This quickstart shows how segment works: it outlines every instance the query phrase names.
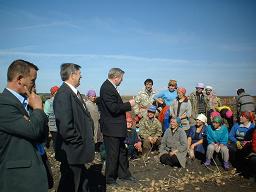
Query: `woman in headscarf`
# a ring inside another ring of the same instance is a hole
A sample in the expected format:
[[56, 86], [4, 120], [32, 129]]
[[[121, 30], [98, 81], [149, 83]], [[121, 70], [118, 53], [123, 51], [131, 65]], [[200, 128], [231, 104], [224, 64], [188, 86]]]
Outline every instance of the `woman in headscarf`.
[[229, 147], [231, 159], [232, 164], [239, 169], [243, 169], [242, 168], [243, 163], [241, 163], [245, 157], [246, 156], [250, 153], [250, 143], [252, 136], [252, 132], [255, 126], [253, 122], [254, 122], [254, 120], [255, 116], [253, 112], [241, 112], [240, 119], [240, 124], [236, 123], [232, 128], [229, 134], [229, 138], [230, 142]]
[[196, 158], [201, 160], [204, 161], [205, 159], [205, 148], [207, 143], [206, 136], [206, 132], [205, 134], [206, 129], [207, 117], [203, 114], [199, 114], [196, 119], [196, 125], [192, 126], [190, 129], [188, 136], [188, 153], [190, 158], [192, 159]]
[[180, 119], [176, 118], [172, 118], [170, 123], [170, 127], [166, 130], [162, 139], [161, 144], [159, 149], [160, 155], [160, 163], [172, 166], [185, 167], [186, 162], [187, 146], [187, 139], [185, 131], [181, 128], [180, 129], [181, 123]]
[[191, 110], [192, 110], [190, 101], [188, 99], [185, 94], [186, 94], [186, 89], [182, 87], [179, 87], [177, 90], [178, 95], [176, 99], [174, 101], [170, 108], [171, 113], [171, 117], [176, 118], [180, 118], [181, 120], [182, 127], [185, 131], [187, 134], [190, 127], [189, 120], [189, 119], [191, 115]]
[[206, 156], [206, 160], [204, 164], [205, 166], [209, 166], [211, 163], [211, 159], [212, 159], [215, 152], [217, 153], [221, 153], [222, 158], [223, 162], [224, 169], [227, 170], [230, 168], [229, 162], [229, 151], [227, 147], [228, 141], [228, 131], [227, 127], [223, 125], [223, 121], [221, 117], [219, 116], [215, 116], [212, 121], [212, 125], [208, 125], [206, 133], [207, 133], [207, 141], [208, 143]]

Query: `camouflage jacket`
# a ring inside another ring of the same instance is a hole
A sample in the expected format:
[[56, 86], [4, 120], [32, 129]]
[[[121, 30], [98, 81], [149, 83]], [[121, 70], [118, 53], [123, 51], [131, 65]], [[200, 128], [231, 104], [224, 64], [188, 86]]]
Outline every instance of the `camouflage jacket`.
[[209, 110], [210, 109], [216, 110], [216, 107], [218, 107], [222, 106], [219, 96], [218, 98], [215, 93], [211, 93], [210, 95], [205, 95], [206, 98], [209, 106]]
[[155, 92], [153, 89], [151, 93], [148, 93], [145, 89], [145, 87], [143, 90], [139, 92], [137, 96], [135, 98], [135, 106], [133, 108], [135, 114], [138, 115], [140, 114], [141, 116], [146, 117], [147, 112], [147, 108], [151, 105], [152, 105], [152, 104], [154, 100], [153, 98], [155, 94]]
[[[191, 117], [192, 119], [196, 119], [196, 118], [198, 114], [198, 101], [197, 97], [196, 92], [192, 92], [189, 97], [189, 99], [191, 103], [192, 110]], [[204, 98], [205, 108], [206, 112], [210, 110], [210, 108], [209, 103], [205, 94], [204, 93]]]
[[143, 138], [145, 138], [151, 136], [155, 136], [160, 137], [162, 134], [162, 126], [160, 122], [157, 118], [153, 118], [152, 120], [147, 117], [144, 117], [140, 120], [139, 125], [139, 135]]

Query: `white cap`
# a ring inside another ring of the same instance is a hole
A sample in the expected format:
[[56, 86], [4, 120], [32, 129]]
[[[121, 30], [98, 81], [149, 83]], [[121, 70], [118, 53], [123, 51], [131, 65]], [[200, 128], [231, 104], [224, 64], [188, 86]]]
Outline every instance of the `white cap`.
[[213, 87], [211, 86], [206, 86], [205, 89], [213, 90]]
[[198, 115], [196, 119], [197, 119], [205, 123], [207, 123], [207, 117], [203, 114], [202, 113]]

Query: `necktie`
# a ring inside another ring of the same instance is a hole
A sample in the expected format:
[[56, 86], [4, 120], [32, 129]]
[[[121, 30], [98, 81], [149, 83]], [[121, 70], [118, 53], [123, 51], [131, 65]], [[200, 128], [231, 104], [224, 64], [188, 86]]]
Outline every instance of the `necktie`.
[[28, 102], [27, 98], [24, 98], [23, 102], [22, 103], [22, 104], [27, 112], [29, 113], [28, 109], [27, 105], [28, 107]]
[[77, 91], [77, 96], [81, 102], [83, 106], [85, 109], [86, 110], [87, 110], [86, 106], [81, 95], [79, 91]]

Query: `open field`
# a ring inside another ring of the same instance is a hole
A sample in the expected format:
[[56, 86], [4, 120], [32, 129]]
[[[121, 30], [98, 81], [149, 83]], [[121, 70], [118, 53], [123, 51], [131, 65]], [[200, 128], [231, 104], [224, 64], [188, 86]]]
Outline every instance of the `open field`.
[[[208, 168], [207, 168], [201, 164], [198, 160], [192, 162], [189, 160], [186, 168], [174, 168], [160, 164], [159, 159], [156, 152], [154, 152], [135, 160], [130, 161], [130, 169], [133, 175], [137, 178], [138, 182], [136, 183], [129, 183], [118, 180], [120, 186], [116, 187], [110, 186], [106, 186], [105, 182], [105, 178], [102, 172], [102, 162], [98, 161], [94, 162], [89, 169], [91, 177], [90, 178], [89, 183], [91, 190], [100, 192], [104, 191], [113, 192], [127, 192], [131, 191], [138, 192], [144, 191], [146, 192], [169, 191], [195, 191], [220, 192], [224, 191], [241, 192], [239, 191], [248, 192], [252, 192], [256, 190], [256, 183], [253, 179], [245, 178], [237, 173], [235, 169], [232, 169], [228, 171], [224, 171], [219, 161]], [[48, 148], [48, 154], [53, 172], [55, 183], [54, 188], [48, 191], [53, 192], [56, 190], [60, 176], [59, 171], [59, 163], [55, 161], [53, 150]], [[227, 105], [234, 109], [234, 97], [220, 97], [223, 105]], [[124, 96], [122, 100], [126, 101], [132, 98], [132, 96]]]
[[[188, 161], [186, 168], [173, 168], [169, 166], [165, 166], [160, 163], [156, 152], [154, 152], [135, 160], [130, 161], [130, 169], [133, 176], [137, 178], [138, 182], [134, 183], [125, 182], [118, 180], [117, 181], [121, 186], [105, 186], [105, 179], [101, 172], [102, 164], [99, 160], [89, 168], [91, 176], [89, 180], [89, 183], [91, 191], [100, 192], [106, 191], [111, 192], [149, 192], [180, 191], [185, 191], [189, 192], [194, 191], [221, 192], [231, 191], [234, 192], [254, 192], [256, 188], [256, 182], [251, 179], [245, 178], [237, 173], [235, 169], [231, 169], [230, 171], [224, 171], [220, 163], [217, 161], [216, 165], [214, 164], [207, 168], [201, 164], [198, 160], [192, 161]], [[48, 152], [55, 180], [55, 185], [53, 189], [49, 190], [49, 192], [55, 192], [60, 175], [59, 174], [59, 163], [54, 160], [55, 159], [51, 148]]]

